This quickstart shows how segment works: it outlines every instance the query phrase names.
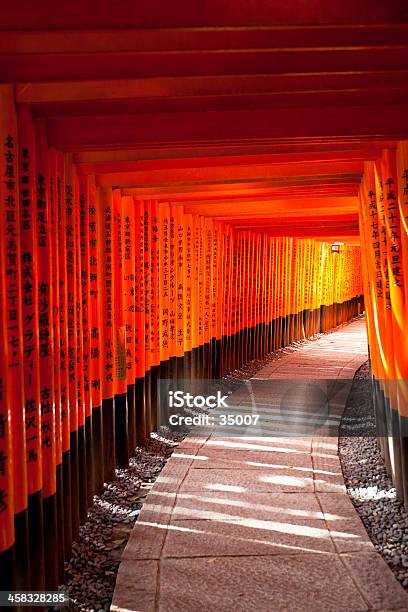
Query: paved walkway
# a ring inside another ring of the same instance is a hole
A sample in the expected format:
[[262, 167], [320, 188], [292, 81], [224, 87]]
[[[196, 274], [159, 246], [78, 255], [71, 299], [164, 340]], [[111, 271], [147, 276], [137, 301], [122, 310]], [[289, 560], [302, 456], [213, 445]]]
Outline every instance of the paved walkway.
[[[264, 367], [252, 382], [251, 399], [246, 388], [236, 391], [230, 399], [237, 412], [253, 410], [254, 396], [263, 431], [255, 437], [249, 429], [244, 436], [231, 437], [215, 425], [202, 436], [188, 436], [169, 460], [150, 492], [124, 552], [118, 575], [112, 610], [179, 612], [275, 611], [408, 610], [408, 598], [372, 545], [345, 491], [337, 450], [337, 427], [355, 370], [367, 359], [364, 321], [357, 321], [299, 349]], [[323, 380], [307, 390], [301, 404], [302, 385], [311, 378]], [[321, 400], [323, 393], [315, 392], [319, 385], [330, 389], [328, 404]], [[272, 430], [287, 431], [288, 423], [294, 425], [289, 435], [265, 435]]]

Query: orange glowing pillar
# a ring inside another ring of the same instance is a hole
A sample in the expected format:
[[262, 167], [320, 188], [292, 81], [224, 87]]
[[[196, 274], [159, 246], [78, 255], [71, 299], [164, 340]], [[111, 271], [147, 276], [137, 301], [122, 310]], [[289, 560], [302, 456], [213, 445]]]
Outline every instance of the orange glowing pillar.
[[45, 124], [39, 122], [36, 126], [36, 203], [37, 212], [36, 216], [38, 284], [39, 340], [39, 359], [43, 471], [43, 493], [46, 583], [46, 588], [55, 588], [58, 584], [58, 578], [57, 543], [58, 539], [57, 528], [56, 468], [55, 393], [54, 389], [53, 326], [52, 255], [53, 251], [52, 238], [50, 190], [50, 160], [46, 142]]
[[41, 435], [39, 357], [38, 310], [38, 282], [37, 251], [35, 227], [36, 212], [35, 189], [35, 137], [30, 106], [20, 107], [18, 114], [19, 143], [20, 218], [22, 303], [24, 370], [24, 389], [26, 429], [26, 450], [28, 498], [28, 519], [29, 523], [31, 582], [32, 588], [45, 589], [45, 583], [42, 493], [42, 458]]
[[113, 215], [112, 220], [112, 264], [114, 279], [113, 301], [114, 351], [115, 356], [114, 369], [114, 381], [115, 443], [116, 466], [120, 468], [127, 468], [129, 452], [128, 443], [127, 393], [126, 358], [125, 308], [124, 295], [123, 260], [123, 224], [122, 197], [120, 189], [113, 189], [112, 196]]
[[104, 467], [104, 474], [105, 482], [114, 479], [116, 462], [115, 453], [115, 428], [114, 405], [115, 379], [115, 348], [114, 325], [114, 278], [113, 221], [113, 197], [111, 188], [98, 188], [96, 196], [97, 222], [97, 229], [99, 233], [98, 246], [100, 250], [99, 255], [101, 278], [100, 286], [101, 298], [100, 344], [102, 357], [101, 362], [102, 402], [103, 432]]
[[125, 195], [122, 199], [123, 220], [122, 225], [123, 255], [123, 280], [124, 302], [125, 342], [125, 351], [127, 395], [128, 447], [129, 457], [133, 454], [136, 444], [136, 414], [135, 391], [136, 368], [135, 357], [135, 258], [134, 254], [135, 242], [135, 209], [133, 197]]
[[136, 416], [136, 435], [138, 444], [142, 443], [149, 433], [147, 430], [146, 373], [145, 326], [144, 252], [144, 207], [141, 201], [134, 200], [135, 220], [134, 247], [135, 285], [134, 297], [135, 303], [135, 390]]

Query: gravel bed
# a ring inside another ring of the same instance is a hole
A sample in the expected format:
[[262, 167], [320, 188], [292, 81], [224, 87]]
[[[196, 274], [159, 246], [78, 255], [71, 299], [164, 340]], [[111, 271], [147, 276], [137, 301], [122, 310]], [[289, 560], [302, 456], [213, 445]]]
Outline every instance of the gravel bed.
[[381, 554], [403, 586], [408, 589], [408, 515], [403, 506], [396, 498], [396, 491], [388, 474], [377, 444], [375, 429], [375, 420], [371, 389], [371, 370], [368, 360], [356, 373], [340, 427], [339, 452], [347, 491], [377, 551]]
[[80, 529], [79, 540], [72, 545], [72, 556], [65, 568], [65, 583], [61, 588], [70, 598], [70, 610], [93, 612], [104, 612], [109, 610], [114, 590], [117, 572], [122, 554], [146, 496], [164, 465], [182, 437], [162, 428], [159, 434], [153, 434], [143, 447], [137, 447], [127, 469], [116, 469], [116, 480], [105, 484], [104, 488], [100, 495], [94, 497], [94, 502], [88, 513], [88, 520]]

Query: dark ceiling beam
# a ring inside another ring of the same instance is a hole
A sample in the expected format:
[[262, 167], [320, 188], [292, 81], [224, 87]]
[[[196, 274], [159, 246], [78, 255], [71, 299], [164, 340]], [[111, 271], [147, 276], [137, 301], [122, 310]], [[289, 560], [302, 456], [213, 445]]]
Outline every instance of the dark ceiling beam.
[[74, 159], [76, 164], [94, 164], [116, 162], [136, 162], [146, 164], [145, 169], [157, 167], [172, 167], [172, 163], [181, 168], [185, 163], [194, 165], [199, 161], [204, 160], [205, 165], [208, 165], [206, 160], [211, 160], [213, 165], [218, 165], [217, 158], [235, 159], [239, 164], [239, 158], [243, 157], [247, 159], [263, 156], [271, 156], [279, 163], [286, 163], [302, 161], [318, 161], [344, 159], [372, 160], [378, 156], [383, 148], [394, 146], [394, 142], [384, 138], [370, 139], [369, 141], [362, 139], [339, 138], [335, 141], [321, 140], [302, 142], [291, 139], [287, 141], [282, 139], [273, 143], [249, 142], [226, 145], [215, 144], [211, 145], [199, 145], [195, 144], [194, 148], [180, 146], [154, 147], [140, 146], [136, 148], [116, 148], [100, 146], [99, 150], [79, 150], [74, 153]]
[[358, 210], [358, 196], [332, 196], [328, 195], [324, 198], [316, 198], [311, 194], [309, 197], [292, 198], [291, 200], [275, 198], [268, 200], [260, 200], [254, 197], [252, 201], [248, 198], [242, 201], [237, 199], [232, 207], [230, 202], [213, 203], [209, 206], [207, 202], [183, 202], [185, 211], [225, 219], [251, 219], [270, 217], [287, 219], [294, 217], [309, 215], [326, 216], [333, 214], [355, 214]]
[[[257, 220], [267, 216], [268, 218], [278, 220], [284, 218], [287, 223], [297, 219], [300, 216], [304, 215], [305, 211], [303, 207], [295, 209], [290, 209], [286, 216], [285, 209], [280, 206], [263, 207], [263, 209], [257, 212], [255, 211], [256, 203], [254, 203], [254, 213], [250, 215], [247, 210], [242, 210], [241, 214], [234, 214], [228, 209], [216, 212], [204, 210], [197, 212], [196, 208], [186, 205], [184, 209], [186, 213], [190, 213], [199, 214], [220, 220], [227, 221], [231, 223], [237, 220], [245, 219], [245, 227], [252, 227], [257, 225]], [[326, 214], [330, 216], [331, 212], [325, 207], [317, 207], [315, 204], [307, 209], [310, 213], [309, 223], [313, 223], [314, 217]], [[350, 213], [355, 213], [357, 209], [356, 205], [348, 207], [332, 207], [333, 214], [341, 212]], [[265, 224], [258, 224], [261, 228]]]
[[293, 26], [306, 25], [347, 24], [376, 24], [403, 23], [408, 21], [408, 11], [406, 3], [396, 0], [343, 0], [339, 2], [335, 0], [276, 0], [269, 2], [262, 0], [206, 0], [191, 3], [175, 0], [171, 3], [166, 0], [123, 0], [117, 3], [110, 0], [72, 0], [68, 3], [64, 2], [39, 2], [34, 5], [31, 0], [20, 0], [14, 3], [2, 3], [0, 9], [0, 24], [3, 29], [21, 30], [88, 29], [195, 27], [210, 26], [254, 26], [289, 25]]
[[296, 164], [308, 162], [316, 163], [325, 162], [331, 162], [333, 166], [348, 161], [365, 161], [374, 159], [380, 154], [381, 148], [374, 147], [362, 149], [341, 149], [337, 151], [324, 151], [286, 154], [282, 153], [255, 155], [245, 155], [192, 158], [137, 159], [132, 160], [132, 151], [116, 151], [106, 152], [105, 156], [99, 154], [94, 156], [84, 153], [75, 155], [75, 161], [78, 165], [79, 172], [85, 174], [95, 174], [140, 171], [151, 171], [165, 169], [181, 169], [226, 166], [245, 166], [275, 164]]
[[[300, 216], [295, 219], [290, 219], [290, 222], [286, 219], [272, 219], [267, 217], [263, 218], [258, 218], [255, 222], [251, 222], [250, 218], [237, 220], [231, 220], [231, 226], [242, 229], [248, 229], [249, 225], [253, 226], [255, 225], [259, 227], [266, 226], [281, 227], [285, 226], [289, 223], [293, 226], [306, 224], [310, 222], [310, 215], [308, 216]], [[331, 225], [339, 222], [346, 223], [358, 223], [358, 214], [346, 214], [338, 215], [334, 214], [329, 217], [327, 215], [314, 217], [314, 221], [318, 224], [323, 222], [326, 224]]]
[[[183, 209], [185, 213], [202, 215], [220, 221], [231, 223], [236, 219], [240, 218], [245, 215], [230, 216], [227, 212], [220, 212], [216, 214], [212, 213], [211, 214], [205, 211], [200, 212], [187, 206]], [[269, 213], [265, 209], [258, 214], [254, 214], [247, 223], [245, 227], [249, 229], [256, 227], [261, 231], [264, 229], [268, 231], [268, 226], [259, 224], [257, 224], [257, 219]], [[324, 214], [325, 210], [321, 208], [310, 209], [311, 215], [309, 221], [309, 225], [313, 225], [315, 216]], [[288, 222], [288, 228], [292, 219], [295, 219], [302, 214], [302, 210], [298, 210], [286, 218]], [[271, 213], [271, 218], [279, 219], [284, 216], [284, 211], [278, 210]], [[345, 209], [345, 212], [355, 212], [355, 209]]]
[[194, 185], [187, 187], [162, 187], [158, 186], [141, 188], [133, 187], [122, 187], [123, 194], [133, 195], [142, 199], [158, 198], [166, 201], [170, 200], [181, 204], [188, 203], [192, 205], [196, 204], [210, 207], [216, 205], [227, 205], [233, 208], [238, 201], [249, 205], [256, 201], [260, 203], [278, 199], [286, 201], [286, 206], [291, 206], [292, 202], [287, 200], [293, 200], [299, 198], [305, 198], [324, 199], [330, 197], [356, 197], [359, 189], [359, 183], [326, 184], [319, 186], [308, 185], [302, 188], [297, 187], [277, 188], [270, 185], [266, 181], [262, 183], [246, 183], [223, 185]]
[[308, 232], [313, 231], [321, 234], [325, 231], [335, 232], [338, 230], [345, 233], [349, 231], [358, 231], [358, 221], [344, 221], [338, 220], [333, 222], [322, 220], [317, 220], [314, 216], [312, 224], [310, 218], [302, 223], [301, 224], [295, 223], [291, 220], [286, 223], [273, 225], [262, 225], [255, 222], [244, 226], [235, 226], [233, 222], [228, 221], [232, 226], [241, 231], [246, 231], [250, 230], [268, 233], [280, 232], [283, 236], [285, 231], [290, 235], [294, 232], [307, 230]]
[[294, 199], [305, 198], [311, 198], [322, 203], [325, 198], [332, 197], [354, 197], [358, 195], [359, 188], [358, 184], [331, 187], [313, 188], [264, 189], [258, 188], [254, 185], [247, 184], [240, 188], [221, 189], [217, 191], [207, 190], [198, 191], [192, 189], [187, 192], [182, 192], [172, 189], [166, 189], [157, 187], [141, 189], [133, 188], [122, 188], [124, 195], [133, 195], [141, 199], [158, 199], [164, 201], [170, 201], [181, 204], [204, 206], [210, 210], [216, 206], [228, 206], [232, 208], [238, 203], [244, 203], [250, 205], [255, 201], [259, 203], [268, 202], [276, 200], [285, 200], [287, 206], [291, 206]]
[[387, 25], [337, 25], [333, 26], [277, 27], [270, 26], [252, 27], [191, 28], [117, 29], [90, 30], [66, 29], [59, 31], [52, 31], [41, 29], [37, 31], [8, 31], [0, 29], [0, 54], [75, 53], [80, 49], [85, 53], [140, 51], [160, 51], [222, 49], [280, 48], [337, 47], [375, 47], [387, 45], [406, 45], [408, 34], [408, 24], [396, 23]]
[[291, 72], [379, 71], [390, 70], [405, 70], [408, 63], [408, 45], [395, 45], [376, 48], [322, 49], [302, 49], [234, 50], [154, 52], [82, 53], [28, 54], [0, 54], [0, 71], [3, 81], [14, 83], [24, 81], [53, 81], [87, 79], [105, 79], [174, 76], [194, 76], [236, 74], [281, 74]]
[[311, 224], [302, 228], [296, 229], [289, 226], [286, 228], [271, 230], [268, 229], [264, 231], [260, 228], [251, 228], [253, 232], [276, 236], [287, 237], [310, 238], [317, 239], [318, 236], [321, 241], [330, 242], [339, 241], [341, 237], [343, 242], [344, 241], [351, 237], [357, 238], [359, 235], [359, 231], [358, 227], [344, 227], [340, 225], [334, 228], [332, 227], [315, 227]]
[[[331, 180], [333, 173], [332, 162], [306, 162], [295, 164], [262, 164], [227, 166], [197, 167], [158, 170], [105, 173], [97, 176], [100, 186], [145, 187], [160, 186], [164, 187], [173, 186], [190, 188], [188, 187], [198, 185], [223, 185], [252, 182], [261, 184], [267, 181], [269, 185], [279, 186], [300, 184], [307, 185], [312, 177], [315, 177], [315, 185], [318, 179], [323, 183]], [[360, 161], [344, 161], [338, 162], [335, 172], [339, 179], [345, 182], [358, 182], [361, 178], [364, 164]]]
[[52, 118], [48, 119], [48, 136], [50, 144], [76, 150], [83, 148], [116, 147], [144, 145], [155, 143], [164, 145], [211, 144], [218, 143], [222, 146], [233, 143], [260, 142], [267, 143], [276, 139], [304, 139], [303, 144], [316, 139], [344, 139], [356, 137], [360, 139], [384, 137], [388, 139], [407, 137], [408, 133], [408, 124], [406, 120], [408, 109], [406, 105], [391, 107], [378, 106], [364, 107], [324, 107], [317, 109], [279, 109], [263, 111], [234, 111], [230, 112], [212, 111], [205, 113], [175, 113]]
[[154, 181], [155, 177], [147, 177], [144, 181], [131, 173], [125, 174], [121, 173], [113, 175], [97, 174], [96, 179], [98, 186], [128, 189], [132, 188], [139, 192], [151, 190], [157, 190], [157, 194], [162, 193], [196, 194], [210, 196], [212, 191], [218, 194], [223, 191], [231, 193], [235, 191], [240, 192], [244, 190], [259, 191], [281, 190], [290, 192], [294, 189], [305, 191], [312, 189], [319, 190], [325, 190], [350, 189], [354, 191], [360, 183], [361, 175], [340, 176], [332, 175], [323, 177], [314, 181], [308, 178], [298, 179], [294, 177], [290, 179], [280, 178], [273, 179], [267, 178], [255, 178], [251, 177], [245, 178], [233, 177], [229, 180], [216, 180], [206, 179], [194, 181], [178, 181], [171, 179], [164, 181]]
[[408, 70], [394, 70], [388, 71], [315, 72], [276, 74], [247, 74], [214, 76], [166, 77], [132, 79], [78, 80], [47, 82], [25, 82], [16, 84], [16, 101], [22, 103], [81, 102], [79, 101], [114, 100], [168, 98], [186, 98], [206, 96], [230, 96], [256, 94], [350, 90], [356, 91], [404, 88], [408, 80]]
[[167, 113], [250, 110], [265, 110], [275, 108], [318, 108], [322, 106], [340, 107], [345, 106], [366, 106], [381, 105], [388, 106], [408, 104], [408, 87], [357, 91], [340, 91], [300, 92], [222, 96], [217, 96], [178, 98], [146, 98], [127, 100], [99, 100], [75, 102], [35, 104], [34, 117], [45, 117], [109, 115], [113, 113], [129, 114], [160, 113]]

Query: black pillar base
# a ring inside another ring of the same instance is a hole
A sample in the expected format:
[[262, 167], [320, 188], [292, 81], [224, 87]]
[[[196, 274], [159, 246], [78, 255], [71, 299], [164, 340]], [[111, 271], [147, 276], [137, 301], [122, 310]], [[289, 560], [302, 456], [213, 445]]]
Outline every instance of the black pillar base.
[[44, 522], [42, 493], [39, 491], [28, 496], [28, 513], [29, 535], [30, 558], [31, 578], [31, 589], [40, 591], [45, 590], [45, 569], [44, 546], [44, 533], [43, 528]]
[[135, 401], [136, 423], [136, 443], [138, 446], [142, 445], [146, 438], [146, 414], [145, 391], [145, 377], [135, 379]]
[[92, 427], [93, 431], [92, 436], [92, 440], [94, 460], [93, 464], [94, 472], [94, 485], [96, 494], [102, 491], [104, 480], [104, 459], [103, 434], [102, 411], [102, 406], [92, 408]]
[[89, 507], [92, 503], [94, 494], [96, 493], [95, 487], [94, 468], [94, 461], [96, 460], [97, 456], [94, 455], [93, 450], [93, 429], [92, 416], [90, 415], [85, 417], [85, 435], [86, 457], [86, 464], [87, 468], [86, 473], [87, 495], [87, 506]]
[[80, 512], [79, 473], [78, 442], [78, 431], [76, 430], [70, 433], [70, 449], [71, 471], [71, 497], [70, 502], [71, 506], [72, 528], [72, 539], [77, 540], [79, 535], [80, 517]]
[[87, 461], [86, 436], [85, 425], [78, 426], [78, 463], [79, 477], [78, 481], [79, 489], [79, 523], [84, 524], [87, 518], [88, 498], [87, 468], [88, 470]]
[[135, 387], [134, 383], [127, 386], [127, 395], [128, 417], [128, 454], [129, 458], [133, 455], [136, 445], [136, 420], [135, 391]]
[[0, 591], [13, 591], [17, 589], [16, 582], [16, 573], [15, 550], [15, 546], [12, 547], [0, 552]]
[[103, 434], [104, 479], [106, 483], [115, 479], [115, 468], [116, 464], [115, 451], [115, 410], [113, 397], [107, 399], [103, 399], [102, 404]]
[[65, 561], [69, 560], [71, 553], [71, 548], [73, 539], [72, 534], [72, 529], [71, 490], [71, 464], [70, 451], [65, 451], [62, 455], [62, 469], [63, 489], [62, 494], [63, 498], [64, 514], [63, 521], [64, 519], [64, 557]]
[[127, 468], [128, 466], [129, 451], [128, 440], [128, 425], [127, 402], [127, 393], [116, 394], [114, 400], [115, 433], [115, 446], [116, 468]]
[[45, 572], [45, 586], [46, 590], [56, 590], [58, 586], [59, 573], [58, 568], [59, 561], [58, 558], [58, 532], [57, 509], [57, 497], [56, 493], [43, 499], [44, 523], [44, 534]]
[[160, 374], [160, 365], [155, 365], [151, 367], [151, 429], [149, 433], [157, 430], [158, 413], [160, 400], [160, 390], [159, 386]]
[[59, 584], [64, 584], [64, 571], [65, 549], [64, 523], [65, 521], [64, 497], [63, 490], [64, 486], [63, 481], [63, 469], [62, 462], [56, 466], [56, 485], [57, 489], [56, 493], [57, 497], [57, 520], [58, 542], [58, 574]]

